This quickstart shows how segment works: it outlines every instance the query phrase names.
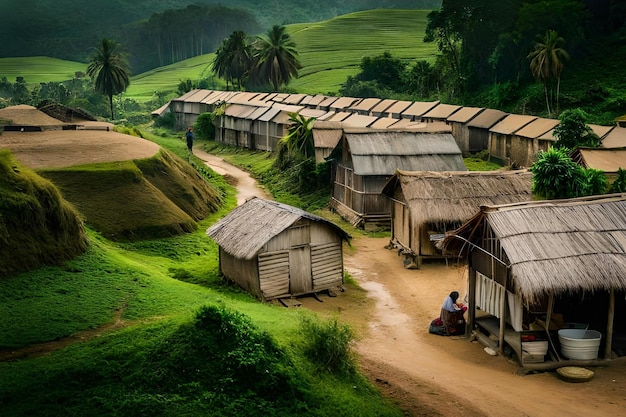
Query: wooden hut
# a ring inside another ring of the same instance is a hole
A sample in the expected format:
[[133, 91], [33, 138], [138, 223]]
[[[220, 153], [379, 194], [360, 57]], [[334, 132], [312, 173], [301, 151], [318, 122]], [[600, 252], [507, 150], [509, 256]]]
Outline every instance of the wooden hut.
[[[443, 246], [447, 250], [458, 250], [468, 258], [468, 294], [469, 300], [468, 325], [479, 330], [477, 337], [486, 344], [493, 344], [493, 335], [497, 341], [492, 347], [504, 352], [508, 346], [514, 351], [523, 366], [539, 369], [549, 369], [569, 365], [592, 365], [601, 362], [598, 358], [610, 359], [613, 355], [626, 356], [626, 194], [614, 194], [565, 200], [547, 200], [496, 206], [483, 206], [477, 214], [460, 228], [445, 237]], [[571, 327], [585, 328], [601, 332], [601, 339], [596, 358], [572, 359], [563, 353], [558, 330]], [[527, 342], [533, 339], [548, 346], [545, 354], [529, 354]]]
[[455, 230], [472, 217], [482, 205], [504, 204], [532, 200], [532, 174], [524, 169], [523, 171], [499, 171], [479, 172], [475, 171], [435, 172], [417, 172], [397, 171], [384, 187], [382, 193], [392, 200], [392, 225], [390, 247], [399, 250], [399, 254], [403, 254], [405, 268], [421, 267], [423, 258], [440, 258], [446, 256], [435, 243], [441, 240], [446, 232]]
[[603, 171], [611, 183], [617, 176], [618, 170], [620, 169], [626, 170], [626, 148], [592, 148], [580, 147], [571, 152], [571, 158], [578, 164], [585, 168], [591, 168]]
[[459, 149], [450, 133], [449, 127], [444, 124], [424, 123], [422, 128], [409, 131], [395, 130], [354, 129], [344, 128], [343, 136], [331, 154], [333, 162], [333, 187], [330, 206], [345, 219], [357, 227], [367, 228], [389, 227], [391, 215], [391, 201], [380, 193], [388, 180], [398, 169], [409, 171], [421, 170], [440, 171], [461, 171], [466, 169]]
[[453, 136], [464, 155], [470, 154], [469, 135], [469, 130], [467, 123], [483, 111], [485, 108], [469, 107], [462, 107], [447, 118], [447, 122], [451, 127]]
[[341, 123], [335, 122], [330, 122], [315, 120], [312, 131], [315, 153], [315, 159], [316, 163], [324, 163], [338, 143], [342, 136], [343, 132], [343, 127]]
[[467, 126], [469, 135], [469, 142], [468, 149], [470, 153], [475, 153], [489, 149], [489, 129], [509, 114], [498, 110], [486, 109], [469, 121], [466, 126]]
[[[504, 165], [528, 167], [529, 155], [529, 141], [516, 136], [514, 134], [537, 118], [534, 116], [510, 114], [489, 129], [489, 140], [488, 144], [489, 158], [501, 161]], [[532, 150], [532, 141], [530, 141], [530, 146]]]
[[325, 291], [341, 290], [343, 283], [343, 266], [342, 243], [351, 237], [339, 227], [327, 220], [291, 206], [259, 198], [253, 197], [233, 210], [227, 215], [208, 229], [207, 233], [219, 246], [219, 263], [221, 273], [261, 300], [268, 300], [293, 297]]

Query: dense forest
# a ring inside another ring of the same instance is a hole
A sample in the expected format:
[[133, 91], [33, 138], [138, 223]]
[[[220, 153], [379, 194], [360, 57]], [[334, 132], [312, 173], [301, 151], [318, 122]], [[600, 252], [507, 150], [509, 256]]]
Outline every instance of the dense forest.
[[312, 2], [303, 2], [296, 0], [230, 0], [225, 8], [218, 0], [162, 0], [158, 1], [138, 0], [86, 0], [79, 2], [68, 0], [5, 0], [0, 3], [0, 16], [4, 17], [0, 30], [0, 57], [25, 56], [46, 56], [82, 62], [86, 61], [90, 49], [103, 37], [114, 38], [126, 47], [133, 73], [137, 73], [215, 50], [222, 40], [235, 30], [242, 30], [251, 35], [262, 33], [274, 24], [318, 21], [359, 10], [388, 8], [436, 9], [442, 0], [346, 0], [342, 2], [323, 0]]

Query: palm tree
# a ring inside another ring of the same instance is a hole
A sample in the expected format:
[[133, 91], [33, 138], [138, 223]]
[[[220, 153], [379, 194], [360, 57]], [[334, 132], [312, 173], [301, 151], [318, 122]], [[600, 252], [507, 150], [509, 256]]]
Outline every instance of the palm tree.
[[254, 72], [251, 74], [258, 83], [271, 83], [275, 91], [278, 91], [280, 86], [284, 84], [288, 84], [292, 77], [297, 77], [299, 68], [301, 68], [295, 43], [287, 32], [285, 26], [275, 25], [268, 32], [266, 36], [259, 36], [253, 44], [254, 52]]
[[129, 75], [130, 73], [128, 62], [123, 54], [117, 52], [118, 44], [113, 40], [104, 38], [97, 47], [89, 62], [87, 69], [87, 74], [92, 78], [97, 91], [108, 96], [110, 105], [111, 119], [114, 119], [113, 102], [113, 96], [124, 92], [130, 83]]
[[212, 70], [220, 77], [226, 80], [228, 90], [228, 83], [232, 82], [234, 87], [235, 79], [237, 82], [237, 89], [239, 90], [252, 65], [252, 54], [251, 47], [246, 34], [242, 31], [235, 31], [226, 39], [223, 42], [216, 52], [212, 66]]
[[543, 82], [546, 100], [548, 114], [551, 115], [552, 93], [552, 82], [556, 79], [556, 91], [557, 113], [558, 111], [558, 101], [560, 86], [560, 76], [564, 67], [564, 61], [569, 59], [569, 55], [562, 47], [564, 42], [563, 38], [559, 36], [557, 32], [553, 30], [547, 30], [544, 38], [541, 38], [537, 41], [533, 50], [527, 57], [530, 61], [530, 68], [533, 76]]

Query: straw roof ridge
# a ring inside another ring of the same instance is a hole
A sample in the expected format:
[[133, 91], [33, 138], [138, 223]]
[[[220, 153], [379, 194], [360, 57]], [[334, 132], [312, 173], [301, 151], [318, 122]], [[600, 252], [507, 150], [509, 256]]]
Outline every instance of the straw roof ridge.
[[237, 207], [214, 225], [207, 229], [206, 234], [214, 240], [226, 252], [236, 257], [251, 260], [268, 241], [302, 218], [326, 224], [338, 232], [343, 239], [347, 239], [351, 237], [338, 226], [326, 219], [292, 206], [256, 197], [252, 197], [243, 204]]

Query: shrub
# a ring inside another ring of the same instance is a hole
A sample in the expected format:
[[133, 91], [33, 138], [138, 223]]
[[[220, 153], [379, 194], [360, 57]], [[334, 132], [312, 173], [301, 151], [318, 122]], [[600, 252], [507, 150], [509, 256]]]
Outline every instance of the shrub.
[[215, 128], [214, 124], [215, 116], [213, 113], [203, 113], [198, 116], [194, 124], [194, 129], [198, 138], [208, 140], [214, 140], [215, 136]]
[[338, 323], [336, 318], [324, 322], [304, 315], [301, 322], [301, 331], [303, 335], [304, 343], [304, 353], [306, 357], [325, 371], [333, 373], [352, 373], [355, 369], [355, 356], [352, 350], [352, 344], [355, 338], [353, 331], [348, 325]]

